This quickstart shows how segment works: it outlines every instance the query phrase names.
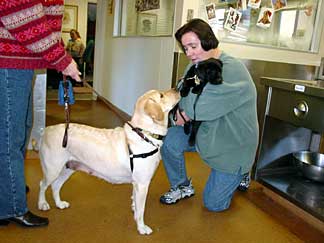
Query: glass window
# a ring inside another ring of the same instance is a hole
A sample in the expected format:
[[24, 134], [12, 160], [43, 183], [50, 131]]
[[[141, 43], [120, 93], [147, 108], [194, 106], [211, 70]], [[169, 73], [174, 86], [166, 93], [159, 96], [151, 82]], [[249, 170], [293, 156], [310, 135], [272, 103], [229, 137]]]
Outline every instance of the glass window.
[[[302, 51], [313, 52], [318, 52], [321, 33], [323, 26], [323, 20], [324, 8], [322, 0], [245, 0], [200, 0], [199, 6], [198, 17], [204, 19], [209, 22], [218, 38], [222, 41], [233, 42], [239, 42], [247, 44], [251, 44]], [[215, 14], [210, 15], [211, 5], [214, 10]]]
[[167, 36], [172, 35], [173, 27], [175, 1], [173, 0], [116, 0], [115, 13], [114, 32], [114, 36]]

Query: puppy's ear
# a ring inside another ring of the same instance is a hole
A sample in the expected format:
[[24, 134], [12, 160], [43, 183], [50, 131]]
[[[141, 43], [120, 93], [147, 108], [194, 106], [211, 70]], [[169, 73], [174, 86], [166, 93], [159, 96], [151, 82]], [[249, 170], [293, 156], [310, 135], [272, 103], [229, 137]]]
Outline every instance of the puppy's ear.
[[188, 71], [187, 72], [184, 78], [184, 80], [189, 79], [187, 78], [192, 78], [195, 74], [196, 65], [192, 65]]
[[164, 114], [159, 104], [154, 101], [155, 100], [148, 99], [145, 104], [144, 107], [144, 112], [150, 116], [154, 121], [163, 121], [164, 119]]

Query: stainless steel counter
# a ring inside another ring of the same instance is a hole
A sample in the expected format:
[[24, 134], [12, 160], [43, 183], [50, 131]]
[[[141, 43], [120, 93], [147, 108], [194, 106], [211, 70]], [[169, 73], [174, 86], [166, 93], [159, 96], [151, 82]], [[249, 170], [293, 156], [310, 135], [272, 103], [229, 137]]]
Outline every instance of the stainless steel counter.
[[261, 83], [268, 87], [268, 97], [266, 105], [266, 115], [282, 120], [298, 127], [305, 127], [320, 133], [324, 132], [324, 82], [322, 81], [288, 79], [273, 78], [266, 77], [261, 79]]
[[292, 158], [292, 153], [305, 150], [317, 152], [319, 148], [320, 137], [324, 130], [324, 85], [322, 81], [287, 79], [265, 77], [260, 80], [267, 89], [267, 97], [264, 122], [261, 131], [260, 145], [254, 172], [254, 178], [267, 187], [324, 222], [324, 184], [309, 180], [301, 175], [294, 164]]
[[289, 91], [294, 91], [317, 97], [319, 97], [324, 98], [324, 81], [310, 80], [287, 79], [276, 78], [266, 77], [262, 77], [261, 80], [261, 84], [271, 87]]

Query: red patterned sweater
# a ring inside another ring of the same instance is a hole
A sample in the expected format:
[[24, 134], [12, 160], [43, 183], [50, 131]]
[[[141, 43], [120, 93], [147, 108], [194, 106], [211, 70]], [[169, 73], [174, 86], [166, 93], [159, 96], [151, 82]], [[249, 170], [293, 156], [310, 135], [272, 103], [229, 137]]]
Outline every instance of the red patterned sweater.
[[62, 19], [64, 11], [64, 0], [0, 0], [0, 68], [34, 69], [51, 68], [61, 71], [65, 69], [72, 61], [71, 57], [66, 52], [63, 44], [61, 40], [61, 33]]

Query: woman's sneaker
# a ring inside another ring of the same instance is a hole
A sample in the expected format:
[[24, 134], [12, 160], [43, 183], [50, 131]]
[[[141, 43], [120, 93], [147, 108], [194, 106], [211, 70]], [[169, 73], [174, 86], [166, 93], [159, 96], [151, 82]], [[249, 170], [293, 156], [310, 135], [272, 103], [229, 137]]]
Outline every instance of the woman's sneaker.
[[175, 189], [171, 188], [170, 190], [160, 197], [160, 202], [164, 204], [173, 204], [180, 200], [180, 199], [187, 198], [194, 196], [195, 191], [194, 190], [191, 180], [190, 181], [189, 185], [185, 186], [179, 186]]
[[246, 174], [245, 174], [239, 185], [237, 189], [240, 191], [247, 191], [250, 185], [251, 179], [250, 174], [248, 173]]

